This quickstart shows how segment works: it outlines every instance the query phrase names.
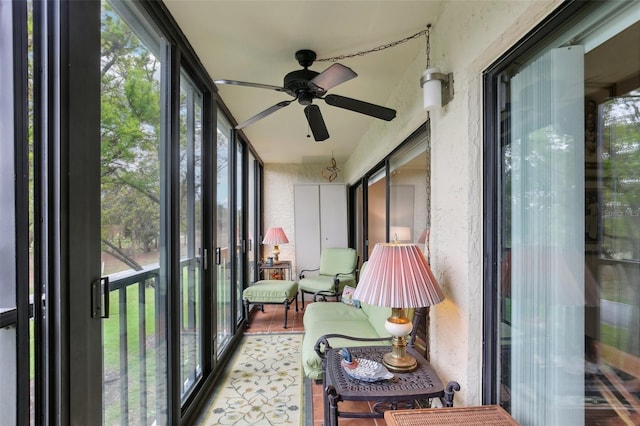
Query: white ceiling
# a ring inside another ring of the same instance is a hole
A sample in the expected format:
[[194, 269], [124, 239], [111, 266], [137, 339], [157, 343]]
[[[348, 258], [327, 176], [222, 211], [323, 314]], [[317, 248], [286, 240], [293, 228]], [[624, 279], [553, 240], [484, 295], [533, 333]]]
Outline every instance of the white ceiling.
[[[294, 57], [296, 50], [313, 49], [320, 58], [356, 53], [399, 40], [425, 29], [427, 24], [434, 21], [441, 6], [442, 1], [366, 1], [290, 0], [286, 1], [198, 0], [163, 0], [167, 7], [188, 39], [213, 80], [228, 79], [282, 86], [284, 74], [301, 68]], [[302, 105], [295, 102], [244, 129], [245, 133], [265, 163], [325, 163], [332, 155], [341, 163], [348, 157], [369, 126], [378, 119], [328, 105], [323, 100], [317, 100], [331, 137], [322, 143], [306, 136], [309, 132]], [[329, 92], [384, 106], [408, 63], [425, 54], [425, 37], [420, 37], [386, 50], [339, 61], [356, 72], [358, 77], [333, 88]], [[267, 89], [220, 85], [218, 93], [237, 121], [242, 122], [278, 102], [292, 99], [288, 95]], [[330, 66], [331, 62], [315, 62], [309, 69], [320, 72]], [[416, 77], [416, 90], [420, 89]]]

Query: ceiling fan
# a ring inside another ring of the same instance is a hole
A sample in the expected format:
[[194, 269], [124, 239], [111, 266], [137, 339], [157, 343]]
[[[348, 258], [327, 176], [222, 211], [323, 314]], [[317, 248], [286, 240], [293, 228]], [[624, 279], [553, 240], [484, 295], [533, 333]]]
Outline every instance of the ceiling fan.
[[316, 58], [316, 52], [305, 49], [296, 52], [295, 58], [303, 69], [290, 72], [284, 78], [284, 87], [255, 83], [231, 80], [215, 80], [215, 84], [223, 84], [245, 86], [273, 90], [286, 93], [295, 99], [282, 101], [268, 108], [236, 126], [235, 129], [242, 129], [267, 116], [287, 106], [296, 99], [301, 105], [305, 105], [304, 112], [315, 141], [324, 141], [330, 137], [320, 110], [318, 106], [312, 103], [314, 99], [321, 99], [330, 105], [388, 121], [396, 117], [396, 111], [388, 108], [362, 101], [334, 94], [327, 94], [328, 90], [357, 76], [355, 72], [348, 67], [335, 62], [321, 73], [308, 69]]

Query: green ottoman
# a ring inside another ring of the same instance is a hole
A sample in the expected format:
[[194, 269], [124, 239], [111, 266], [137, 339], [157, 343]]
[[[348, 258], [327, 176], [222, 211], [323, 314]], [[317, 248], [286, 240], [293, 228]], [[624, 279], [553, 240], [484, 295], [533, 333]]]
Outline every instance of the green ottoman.
[[243, 298], [247, 329], [249, 326], [249, 320], [250, 308], [252, 304], [256, 305], [260, 305], [262, 313], [264, 311], [264, 304], [284, 304], [284, 328], [287, 328], [287, 313], [291, 303], [295, 299], [296, 312], [298, 312], [298, 287], [296, 282], [285, 280], [263, 280], [255, 282], [252, 286], [246, 288], [243, 292]]

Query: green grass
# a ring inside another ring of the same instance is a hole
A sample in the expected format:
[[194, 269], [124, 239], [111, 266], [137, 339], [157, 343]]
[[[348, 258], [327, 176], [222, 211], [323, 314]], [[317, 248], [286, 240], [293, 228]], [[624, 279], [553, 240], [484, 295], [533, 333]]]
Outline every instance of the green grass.
[[[147, 414], [151, 419], [154, 415], [156, 394], [158, 385], [156, 381], [156, 364], [158, 357], [157, 351], [166, 352], [166, 338], [161, 342], [156, 342], [156, 289], [150, 286], [144, 287], [145, 303], [140, 302], [138, 285], [130, 285], [125, 290], [126, 300], [121, 306], [120, 301], [121, 290], [112, 291], [109, 296], [110, 308], [109, 318], [103, 321], [103, 365], [105, 377], [105, 424], [120, 424], [120, 382], [121, 332], [126, 339], [127, 349], [127, 367], [128, 380], [126, 387], [129, 400], [129, 418], [136, 418], [140, 407], [140, 383], [141, 374], [145, 374], [147, 399]], [[217, 313], [219, 330], [224, 336], [231, 331], [234, 320], [229, 317], [228, 311], [230, 304], [234, 299], [226, 273], [222, 272], [219, 276], [217, 290], [219, 296]], [[195, 284], [194, 300], [191, 301], [197, 312], [194, 319], [194, 330], [197, 350], [199, 355], [200, 342], [201, 320], [200, 276], [196, 274], [194, 278]], [[141, 372], [140, 335], [140, 308], [144, 308], [146, 364], [145, 372]], [[185, 285], [181, 290], [183, 300], [182, 329], [186, 329], [188, 322], [188, 291]], [[34, 324], [30, 321], [30, 347], [31, 379], [34, 379]], [[198, 359], [186, 359], [182, 361], [184, 371], [183, 376], [190, 374], [192, 369], [199, 363]], [[125, 327], [120, 329], [120, 313], [126, 310], [127, 315]], [[188, 282], [187, 268], [183, 268], [183, 283]], [[166, 363], [158, 367], [165, 371]], [[167, 376], [160, 371], [160, 376]]]
[[628, 352], [628, 344], [630, 336], [628, 329], [625, 328], [615, 327], [601, 322], [600, 327], [600, 341], [605, 344], [623, 351]]
[[[103, 320], [104, 369], [119, 368], [120, 358], [120, 314], [122, 307], [120, 303], [120, 291], [115, 291], [110, 293], [110, 318]], [[139, 315], [140, 301], [137, 284], [126, 288], [126, 304], [125, 308], [127, 316], [126, 327], [126, 334], [129, 360], [139, 356], [139, 330], [140, 322]], [[144, 291], [145, 295], [145, 332], [145, 336], [153, 336], [155, 332], [155, 289], [152, 287], [146, 287]]]

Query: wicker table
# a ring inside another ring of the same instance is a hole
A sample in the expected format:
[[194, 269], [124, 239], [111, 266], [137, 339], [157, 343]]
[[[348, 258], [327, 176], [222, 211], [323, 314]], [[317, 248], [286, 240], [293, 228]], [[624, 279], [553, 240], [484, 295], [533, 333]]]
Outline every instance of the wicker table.
[[470, 425], [475, 426], [513, 426], [518, 424], [502, 407], [495, 405], [490, 405], [486, 406], [480, 406], [457, 408], [444, 408], [424, 409], [389, 411], [385, 412], [384, 417], [387, 426], [427, 426], [431, 425], [446, 426]]
[[[459, 389], [459, 385], [453, 381], [447, 387], [447, 392], [432, 366], [413, 348], [407, 347], [407, 352], [416, 358], [419, 367], [414, 371], [409, 373], [396, 373], [393, 379], [373, 383], [357, 380], [348, 376], [341, 365], [340, 347], [327, 350], [325, 359], [324, 390], [324, 426], [338, 426], [338, 416], [349, 418], [383, 418], [385, 410], [395, 410], [399, 408], [414, 408], [414, 401], [445, 397], [448, 405], [452, 404], [453, 394], [452, 388]], [[364, 358], [382, 362], [383, 355], [391, 350], [391, 346], [367, 346], [348, 348], [352, 355], [356, 358]], [[338, 410], [338, 404], [342, 401], [375, 401], [373, 412], [366, 413], [358, 412], [343, 412]]]

